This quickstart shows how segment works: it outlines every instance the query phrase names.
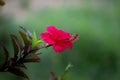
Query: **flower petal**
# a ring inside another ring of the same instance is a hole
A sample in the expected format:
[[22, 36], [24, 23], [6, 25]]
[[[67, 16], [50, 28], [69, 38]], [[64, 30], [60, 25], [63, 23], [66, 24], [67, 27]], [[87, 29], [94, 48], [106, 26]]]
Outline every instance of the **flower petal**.
[[50, 33], [44, 32], [40, 34], [40, 37], [46, 42], [50, 44], [54, 44], [54, 42], [51, 38], [49, 34]]
[[71, 37], [70, 33], [66, 32], [63, 30], [59, 30], [58, 32], [59, 40], [64, 39], [69, 39]]
[[61, 52], [65, 50], [64, 46], [54, 45], [53, 46], [53, 50], [54, 48], [55, 52]]
[[71, 42], [67, 42], [66, 44], [65, 42], [66, 48], [72, 49], [72, 43]]
[[63, 46], [65, 48], [66, 48], [72, 49], [72, 42], [68, 40], [65, 40], [60, 43], [56, 45]]
[[56, 32], [58, 29], [54, 26], [48, 26], [47, 29], [48, 32]]
[[50, 35], [51, 37], [55, 42], [57, 40], [59, 36], [58, 35], [58, 29], [54, 26], [49, 26], [47, 27], [47, 31]]

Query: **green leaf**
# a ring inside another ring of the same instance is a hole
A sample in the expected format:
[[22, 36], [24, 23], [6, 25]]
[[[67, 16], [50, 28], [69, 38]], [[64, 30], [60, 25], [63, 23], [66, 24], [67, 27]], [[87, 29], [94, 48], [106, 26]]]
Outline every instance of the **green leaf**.
[[30, 40], [26, 34], [24, 32], [20, 31], [19, 32], [25, 44], [26, 46], [27, 44], [27, 46], [31, 44]]
[[65, 67], [65, 71], [69, 71], [68, 70], [73, 67], [73, 65], [72, 64], [68, 64], [66, 68]]
[[27, 80], [31, 80], [29, 78], [20, 68], [16, 67], [9, 67], [8, 70], [8, 72], [12, 73], [16, 75], [27, 79]]
[[23, 62], [40, 62], [40, 59], [38, 55], [33, 53], [28, 53], [30, 54], [26, 56], [23, 60]]
[[17, 44], [13, 35], [10, 35], [12, 40], [14, 51], [14, 58], [18, 59], [16, 58], [18, 58], [19, 49], [18, 44]]
[[37, 37], [35, 31], [34, 30], [32, 38], [33, 40], [32, 39], [33, 42], [37, 41]]
[[43, 42], [42, 40], [38, 40], [35, 32], [33, 32], [32, 42], [32, 46], [33, 48], [38, 46], [39, 44]]
[[33, 48], [38, 46], [38, 44], [39, 46], [41, 42], [42, 44], [42, 40], [39, 40], [37, 41], [32, 44]]

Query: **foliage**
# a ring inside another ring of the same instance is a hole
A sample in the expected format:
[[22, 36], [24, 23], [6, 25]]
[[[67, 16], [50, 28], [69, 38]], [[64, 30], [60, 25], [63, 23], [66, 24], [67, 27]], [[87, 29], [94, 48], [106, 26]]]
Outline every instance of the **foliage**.
[[[14, 74], [28, 79], [29, 80], [28, 76], [21, 70], [21, 67], [25, 69], [27, 69], [27, 68], [24, 63], [33, 62], [39, 62], [40, 60], [39, 56], [35, 53], [39, 50], [39, 47], [37, 45], [33, 47], [32, 44], [33, 43], [34, 43], [32, 39], [32, 37], [36, 37], [34, 36], [36, 35], [32, 36], [31, 33], [29, 31], [22, 27], [21, 26], [22, 30], [19, 31], [20, 34], [22, 38], [22, 40], [18, 37], [16, 35], [12, 34], [10, 35], [11, 37], [12, 42], [14, 51], [14, 55], [11, 59], [9, 56], [10, 52], [8, 51], [4, 45], [2, 45], [2, 46], [4, 50], [5, 58], [4, 62], [0, 67], [0, 71], [4, 71], [7, 72], [7, 71]], [[23, 40], [24, 43], [22, 43], [22, 41]]]

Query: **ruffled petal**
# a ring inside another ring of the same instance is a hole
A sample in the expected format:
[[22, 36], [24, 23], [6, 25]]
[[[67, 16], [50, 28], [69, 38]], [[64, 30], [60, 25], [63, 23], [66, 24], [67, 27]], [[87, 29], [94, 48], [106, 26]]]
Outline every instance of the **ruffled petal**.
[[71, 42], [67, 42], [66, 44], [65, 42], [65, 47], [71, 49], [72, 49], [72, 43]]
[[72, 49], [72, 43], [69, 41], [66, 41], [53, 45], [53, 49], [57, 52], [61, 52], [68, 48], [71, 49]]
[[53, 50], [54, 48], [55, 52], [61, 52], [65, 50], [64, 46], [57, 45], [53, 45]]
[[58, 36], [59, 38], [58, 33], [59, 33], [57, 28], [54, 26], [48, 26], [47, 29], [48, 34], [49, 33], [51, 37], [54, 41], [58, 40]]
[[59, 30], [58, 32], [59, 40], [65, 39], [69, 39], [71, 37], [70, 33], [66, 32], [63, 30]]
[[48, 26], [47, 29], [47, 31], [51, 33], [52, 32], [56, 32], [58, 29], [54, 26]]
[[40, 34], [40, 36], [43, 40], [49, 44], [54, 44], [55, 43], [51, 38], [49, 34], [50, 33], [44, 32]]
[[55, 45], [64, 46], [62, 47], [66, 48], [72, 49], [72, 42], [68, 40], [64, 40], [60, 42], [58, 42], [60, 43]]

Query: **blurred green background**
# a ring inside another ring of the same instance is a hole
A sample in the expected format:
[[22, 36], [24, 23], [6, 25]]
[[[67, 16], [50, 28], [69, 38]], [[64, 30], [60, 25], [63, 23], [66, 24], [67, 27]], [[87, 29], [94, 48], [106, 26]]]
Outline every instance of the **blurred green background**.
[[[36, 31], [38, 38], [40, 33], [45, 31], [46, 26], [50, 25], [54, 25], [61, 29], [65, 29], [64, 30], [69, 32], [72, 34], [78, 34], [80, 37], [78, 41], [74, 43], [73, 49], [71, 50], [67, 50], [61, 53], [62, 54], [57, 54], [50, 48], [41, 50], [40, 52], [45, 53], [40, 55], [41, 59], [41, 63], [33, 63], [25, 64], [28, 66], [28, 70], [25, 70], [27, 74], [30, 78], [32, 80], [49, 80], [50, 72], [53, 71], [59, 76], [64, 72], [64, 70], [68, 63], [70, 63], [74, 65], [74, 66], [68, 73], [68, 80], [120, 80], [120, 1], [118, 0], [5, 0], [6, 4], [4, 6], [0, 6], [0, 39], [7, 47], [11, 53], [12, 55], [12, 45], [10, 41], [11, 41], [9, 36], [11, 33], [16, 34], [18, 34], [17, 30], [19, 29], [19, 26], [23, 26], [31, 31]], [[25, 80], [22, 78], [9, 73], [1, 73], [0, 71], [0, 80]], [[2, 49], [0, 47], [0, 63], [2, 63], [3, 57]]]

